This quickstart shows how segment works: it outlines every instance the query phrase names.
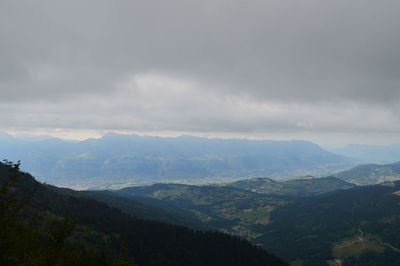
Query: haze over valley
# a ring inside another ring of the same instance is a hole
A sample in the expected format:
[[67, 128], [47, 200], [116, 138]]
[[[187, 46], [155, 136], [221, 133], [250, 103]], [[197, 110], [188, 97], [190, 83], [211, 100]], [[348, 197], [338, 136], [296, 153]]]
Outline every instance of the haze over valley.
[[304, 141], [272, 141], [233, 139], [211, 139], [187, 136], [168, 138], [132, 135], [122, 135], [111, 133], [99, 139], [90, 139], [82, 141], [68, 142], [57, 138], [41, 139], [31, 139], [17, 138], [10, 135], [0, 140], [1, 150], [0, 155], [11, 160], [20, 160], [24, 162], [23, 169], [33, 174], [42, 182], [74, 188], [105, 188], [114, 186], [140, 185], [164, 182], [198, 183], [212, 183], [254, 177], [270, 177], [276, 180], [284, 180], [305, 175], [312, 175], [321, 176], [329, 174], [355, 166], [357, 161], [327, 151], [312, 143]]

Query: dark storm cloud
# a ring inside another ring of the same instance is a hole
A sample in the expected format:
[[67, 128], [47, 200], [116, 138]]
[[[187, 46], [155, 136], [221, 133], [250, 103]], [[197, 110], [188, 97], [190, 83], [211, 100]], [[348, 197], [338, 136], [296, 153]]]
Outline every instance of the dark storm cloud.
[[[0, 121], [5, 127], [18, 127], [22, 124], [38, 127], [155, 130], [238, 132], [279, 130], [289, 132], [298, 130], [321, 131], [372, 130], [397, 131], [400, 94], [400, 52], [400, 32], [399, 1], [337, 0], [210, 1], [103, 1], [33, 1], [3, 0], [0, 4], [0, 86], [3, 117]], [[369, 115], [362, 122], [354, 120]]]

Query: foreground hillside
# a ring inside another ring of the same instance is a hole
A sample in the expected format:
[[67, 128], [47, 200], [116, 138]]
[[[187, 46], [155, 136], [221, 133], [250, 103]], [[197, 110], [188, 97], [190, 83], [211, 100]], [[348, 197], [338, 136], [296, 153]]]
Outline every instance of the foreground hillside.
[[361, 165], [345, 171], [335, 174], [337, 177], [348, 182], [353, 183], [359, 185], [370, 185], [382, 183], [388, 181], [393, 181], [400, 180], [400, 162], [391, 164], [381, 165], [372, 164]]
[[354, 162], [347, 158], [329, 152], [312, 143], [304, 141], [279, 141], [227, 139], [213, 139], [184, 136], [173, 138], [167, 138], [131, 135], [106, 134], [103, 138], [74, 142], [68, 142], [58, 139], [43, 139], [24, 141], [12, 137], [0, 139], [1, 150], [0, 157], [16, 160], [22, 160], [24, 164], [24, 169], [30, 172], [41, 180], [55, 185], [79, 188], [105, 188], [110, 186], [121, 187], [131, 184], [149, 184], [163, 182], [177, 182], [206, 183], [217, 178], [221, 180], [230, 180], [244, 177], [269, 176], [279, 178], [284, 178], [309, 174], [321, 175], [355, 166]]
[[143, 220], [135, 218], [105, 204], [88, 198], [66, 195], [71, 192], [62, 193], [36, 182], [29, 174], [19, 175], [14, 166], [0, 164], [1, 197], [0, 220], [1, 226], [0, 265], [138, 265], [285, 265], [280, 260], [263, 250], [252, 245], [246, 241], [220, 233], [194, 231], [184, 227], [157, 222]]
[[152, 220], [172, 224], [181, 225], [195, 229], [208, 229], [211, 227], [206, 227], [201, 221], [190, 212], [173, 205], [171, 205], [160, 200], [146, 197], [127, 197], [107, 191], [77, 191], [70, 189], [60, 188], [52, 186], [46, 186], [51, 190], [55, 191], [59, 194], [76, 197], [93, 199], [97, 201], [105, 203], [109, 206], [117, 208], [125, 213], [144, 220]]

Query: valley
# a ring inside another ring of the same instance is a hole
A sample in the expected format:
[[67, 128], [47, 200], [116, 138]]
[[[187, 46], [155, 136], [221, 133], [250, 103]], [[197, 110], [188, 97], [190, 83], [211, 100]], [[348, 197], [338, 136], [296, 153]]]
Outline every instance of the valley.
[[[369, 186], [356, 186], [332, 177], [322, 178], [312, 178], [311, 177], [279, 183], [266, 179], [244, 180], [221, 186], [194, 186], [170, 184], [160, 184], [144, 187], [133, 187], [115, 191], [116, 193], [131, 196], [142, 196], [155, 198], [169, 203], [191, 212], [205, 225], [246, 238], [255, 244], [260, 245], [294, 265], [335, 265], [339, 262], [343, 265], [362, 265], [367, 261], [378, 263], [384, 261], [389, 265], [396, 265], [400, 259], [398, 251], [400, 237], [398, 229], [400, 206], [400, 199], [397, 195], [400, 190], [400, 181]], [[260, 192], [254, 192], [255, 188], [259, 188]]]
[[[142, 265], [154, 265], [168, 261], [173, 265], [203, 265], [204, 261], [199, 258], [209, 244], [209, 239], [216, 239], [229, 245], [238, 245], [246, 251], [243, 257], [231, 258], [239, 265], [263, 265], [262, 260], [273, 261], [274, 265], [312, 266], [323, 265], [364, 265], [368, 262], [395, 266], [400, 262], [400, 241], [399, 228], [400, 198], [399, 163], [382, 165], [372, 164], [350, 167], [354, 161], [327, 153], [315, 145], [304, 142], [251, 142], [236, 140], [227, 143], [223, 140], [182, 137], [167, 139], [132, 136], [108, 135], [103, 139], [69, 143], [55, 139], [25, 142], [14, 152], [15, 157], [31, 145], [38, 147], [35, 153], [26, 153], [29, 167], [36, 167], [34, 158], [40, 154], [51, 157], [61, 175], [57, 174], [50, 163], [35, 169], [54, 176], [46, 184], [35, 181], [28, 173], [22, 173], [24, 180], [17, 182], [18, 192], [29, 196], [29, 188], [34, 191], [32, 200], [20, 218], [23, 224], [38, 220], [34, 229], [27, 225], [26, 230], [40, 230], [37, 239], [46, 238], [46, 224], [55, 223], [59, 226], [71, 226], [71, 232], [63, 238], [67, 248], [59, 252], [74, 253], [77, 258], [83, 259], [84, 255], [73, 248], [72, 243], [79, 243], [94, 261], [98, 259], [98, 252], [107, 250], [108, 265], [114, 259], [129, 261]], [[103, 163], [117, 167], [116, 178], [102, 177]], [[182, 247], [188, 245], [186, 241], [199, 238], [202, 245], [190, 245], [185, 248], [188, 256], [181, 260], [176, 257]], [[172, 231], [175, 235], [172, 251], [158, 242], [171, 237], [167, 231]], [[207, 257], [208, 262], [224, 260], [224, 252], [233, 252], [230, 248]], [[128, 155], [120, 157], [128, 150], [133, 150], [142, 163], [134, 163]], [[318, 172], [317, 177], [309, 174], [293, 178], [286, 177], [289, 168], [292, 174]], [[78, 165], [65, 162], [79, 150]], [[119, 255], [119, 243], [127, 244], [128, 255]], [[80, 191], [53, 185], [64, 182], [66, 186], [74, 188], [74, 184], [79, 184]], [[12, 164], [1, 165], [3, 180]], [[336, 162], [334, 168], [325, 168], [325, 163], [332, 159]], [[254, 256], [254, 264], [248, 264], [246, 254]], [[50, 141], [51, 145], [47, 150], [41, 141]], [[184, 145], [193, 147], [190, 152], [185, 150]], [[178, 155], [180, 163], [176, 165], [170, 161], [177, 161]], [[326, 176], [321, 175], [328, 169], [330, 174]], [[8, 145], [18, 145], [9, 139]], [[348, 166], [347, 170], [339, 171], [344, 165]], [[238, 171], [234, 177], [229, 171]], [[64, 221], [66, 225], [51, 221]], [[147, 246], [144, 251], [139, 245]], [[59, 153], [49, 153], [50, 149]], [[131, 242], [132, 237], [139, 242]]]

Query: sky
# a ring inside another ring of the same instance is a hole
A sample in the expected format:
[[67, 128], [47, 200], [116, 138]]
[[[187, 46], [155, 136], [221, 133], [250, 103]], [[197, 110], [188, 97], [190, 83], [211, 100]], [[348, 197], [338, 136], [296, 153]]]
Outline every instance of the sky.
[[78, 0], [61, 1], [57, 0], [0, 0], [0, 131], [15, 133], [44, 134], [77, 139], [100, 136], [108, 131], [168, 136], [187, 134], [209, 137], [275, 139], [303, 139], [319, 143], [340, 145], [350, 143], [387, 144], [400, 142], [400, 15], [400, 0], [241, 0], [205, 0], [199, 1], [177, 0]]

